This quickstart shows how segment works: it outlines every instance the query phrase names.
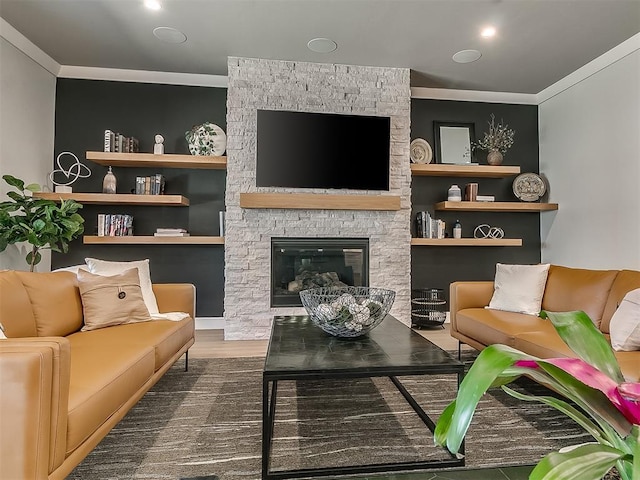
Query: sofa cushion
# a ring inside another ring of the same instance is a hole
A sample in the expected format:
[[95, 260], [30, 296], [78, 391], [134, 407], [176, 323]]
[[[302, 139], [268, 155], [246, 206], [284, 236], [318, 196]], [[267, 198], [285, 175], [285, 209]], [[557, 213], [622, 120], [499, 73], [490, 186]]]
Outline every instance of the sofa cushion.
[[490, 302], [488, 308], [532, 315], [539, 315], [541, 303], [550, 264], [532, 265], [513, 265], [497, 263], [494, 284], [494, 292]]
[[611, 288], [609, 296], [603, 313], [601, 326], [600, 327], [604, 333], [610, 333], [610, 321], [614, 313], [622, 301], [624, 297], [629, 291], [640, 288], [640, 271], [625, 270], [621, 270], [616, 277]]
[[100, 341], [106, 345], [110, 345], [115, 349], [122, 345], [131, 345], [140, 348], [148, 347], [154, 349], [154, 371], [156, 371], [170, 359], [185, 345], [194, 338], [194, 322], [190, 317], [180, 321], [157, 320], [141, 323], [127, 324], [91, 331], [99, 335]]
[[10, 338], [15, 337], [34, 337], [38, 336], [33, 310], [26, 290], [20, 278], [15, 271], [7, 270], [0, 272], [0, 322], [3, 326], [5, 335]]
[[523, 332], [539, 330], [546, 321], [538, 317], [524, 314], [481, 308], [462, 309], [456, 314], [457, 324], [457, 330], [462, 334], [472, 338], [485, 345], [489, 345], [497, 343], [514, 346], [514, 340], [516, 335]]
[[138, 268], [132, 268], [119, 274], [108, 276], [96, 275], [82, 270], [78, 271], [78, 282], [82, 299], [84, 318], [83, 332], [121, 324], [150, 321], [151, 317], [144, 302], [139, 282]]
[[81, 299], [77, 283], [76, 275], [70, 272], [54, 272], [46, 273], [24, 272], [15, 272], [25, 287], [32, 307], [38, 336], [66, 336], [81, 329], [83, 320]]
[[635, 351], [633, 352], [621, 352], [615, 352], [616, 358], [620, 366], [622, 372], [627, 382], [640, 382], [640, 352]]
[[73, 451], [92, 434], [112, 415], [149, 381], [154, 372], [154, 347], [134, 343], [106, 341], [103, 332], [123, 327], [118, 326], [91, 331], [74, 333], [68, 337], [71, 349], [71, 364], [69, 394], [69, 410], [67, 436], [67, 454]]
[[544, 296], [542, 302], [542, 309], [553, 312], [562, 312], [582, 310], [589, 316], [596, 326], [600, 327], [603, 312], [611, 287], [618, 272], [614, 270], [596, 270], [578, 269], [552, 265], [549, 271]]
[[614, 314], [611, 319], [610, 326], [611, 346], [618, 351], [636, 351], [640, 350], [640, 287], [627, 293]]
[[158, 313], [158, 308], [156, 299], [153, 291], [150, 273], [149, 260], [132, 261], [122, 262], [101, 260], [93, 258], [86, 258], [85, 260], [91, 272], [92, 273], [102, 275], [113, 275], [121, 273], [132, 268], [137, 268], [143, 297], [148, 310], [150, 314]]
[[538, 330], [534, 331], [524, 332], [517, 334], [514, 341], [514, 347], [524, 352], [537, 357], [544, 358], [567, 357], [576, 357], [575, 353], [568, 347], [558, 334], [550, 321], [545, 320]]
[[[548, 323], [538, 331], [531, 332], [527, 332], [516, 335], [513, 347], [530, 355], [542, 358], [556, 358], [563, 357], [576, 358], [577, 356], [564, 342], [557, 333], [550, 322], [546, 322]], [[640, 381], [640, 352], [614, 352], [623, 374], [626, 380], [636, 382]]]

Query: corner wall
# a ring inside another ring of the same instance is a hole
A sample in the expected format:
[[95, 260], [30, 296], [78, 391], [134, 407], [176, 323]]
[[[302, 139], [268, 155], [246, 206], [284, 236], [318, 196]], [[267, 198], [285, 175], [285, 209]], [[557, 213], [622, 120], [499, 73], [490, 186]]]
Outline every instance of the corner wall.
[[637, 50], [542, 103], [539, 107], [540, 139], [540, 170], [548, 178], [550, 186], [550, 201], [558, 202], [560, 207], [557, 213], [541, 215], [542, 261], [575, 267], [599, 269], [640, 269], [640, 50]]
[[[304, 314], [304, 308], [270, 308], [270, 237], [365, 237], [370, 239], [370, 285], [396, 290], [396, 299], [391, 313], [406, 324], [410, 324], [410, 188], [411, 180], [409, 156], [410, 120], [410, 90], [408, 69], [369, 67], [239, 58], [230, 57], [229, 62], [229, 81], [227, 103], [227, 165], [225, 245], [225, 291], [224, 310], [226, 340], [268, 338], [273, 315]], [[304, 192], [327, 193], [336, 191], [256, 187], [256, 109], [342, 113], [387, 116], [391, 118], [390, 187], [389, 193], [341, 190], [340, 193], [394, 195], [401, 196], [401, 211], [242, 209], [239, 205], [240, 192]]]
[[[0, 36], [0, 171], [2, 175], [9, 174], [22, 179], [27, 183], [46, 184], [48, 173], [52, 170], [54, 137], [55, 96], [56, 80], [55, 76], [15, 47], [5, 39]], [[10, 246], [0, 254], [0, 269], [28, 270], [28, 266], [24, 258], [28, 251], [27, 244]], [[49, 250], [44, 250], [42, 260], [37, 267], [38, 271], [50, 271], [50, 257]], [[4, 181], [0, 179], [0, 197], [4, 200], [6, 193], [11, 189]]]

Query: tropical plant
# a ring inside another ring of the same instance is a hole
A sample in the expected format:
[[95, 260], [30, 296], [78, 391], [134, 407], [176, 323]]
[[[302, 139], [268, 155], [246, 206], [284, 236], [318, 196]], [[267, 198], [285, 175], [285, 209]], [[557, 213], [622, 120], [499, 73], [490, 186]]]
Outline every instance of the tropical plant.
[[489, 126], [489, 131], [484, 133], [484, 138], [471, 144], [474, 149], [480, 149], [489, 151], [498, 151], [505, 154], [507, 150], [513, 146], [515, 133], [513, 129], [508, 128], [508, 125], [502, 123], [502, 119], [498, 125], [495, 125], [495, 115], [491, 114], [490, 121], [487, 122]]
[[84, 219], [76, 212], [83, 206], [73, 200], [64, 200], [58, 205], [54, 201], [36, 198], [26, 192], [39, 192], [41, 187], [37, 184], [25, 185], [25, 182], [10, 175], [3, 175], [4, 181], [12, 187], [16, 188], [19, 192], [9, 191], [6, 195], [12, 200], [0, 202], [0, 252], [4, 251], [8, 245], [20, 242], [28, 242], [32, 248], [25, 258], [30, 267], [30, 271], [34, 271], [34, 266], [42, 260], [40, 250], [47, 248], [57, 252], [68, 252], [69, 242], [84, 232]]
[[[558, 313], [546, 312], [559, 335], [579, 358], [540, 359], [504, 345], [491, 345], [480, 353], [461, 384], [456, 400], [447, 407], [439, 419], [435, 431], [435, 441], [453, 453], [458, 453], [480, 398], [491, 386], [499, 386], [511, 396], [526, 401], [535, 401], [550, 405], [577, 422], [594, 438], [595, 442], [568, 447], [548, 455], [539, 462], [530, 475], [530, 480], [598, 480], [614, 467], [623, 480], [640, 480], [640, 383], [626, 383], [609, 343], [584, 312], [570, 312]], [[534, 396], [517, 392], [506, 385], [524, 375], [564, 396], [569, 402], [553, 396]]]

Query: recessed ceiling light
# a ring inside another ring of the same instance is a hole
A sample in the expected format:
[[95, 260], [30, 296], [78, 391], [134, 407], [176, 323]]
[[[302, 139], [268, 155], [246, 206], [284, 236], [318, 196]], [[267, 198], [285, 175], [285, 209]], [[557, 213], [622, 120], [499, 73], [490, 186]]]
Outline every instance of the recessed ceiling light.
[[170, 27], [158, 27], [153, 30], [154, 37], [155, 36], [162, 41], [167, 43], [178, 44], [185, 42], [187, 38], [185, 34], [178, 30], [174, 28]]
[[488, 26], [488, 27], [483, 28], [481, 32], [481, 36], [485, 38], [490, 38], [496, 35], [496, 28], [492, 26]]
[[144, 4], [148, 9], [155, 10], [159, 10], [161, 9], [161, 5], [159, 1], [157, 0], [144, 0]]
[[326, 38], [315, 38], [310, 40], [307, 45], [310, 50], [319, 53], [329, 53], [335, 51], [337, 48], [337, 44], [333, 40]]
[[470, 49], [468, 50], [463, 50], [458, 52], [454, 54], [452, 58], [454, 62], [463, 64], [465, 63], [469, 63], [473, 62], [477, 60], [482, 56], [481, 52], [477, 50]]

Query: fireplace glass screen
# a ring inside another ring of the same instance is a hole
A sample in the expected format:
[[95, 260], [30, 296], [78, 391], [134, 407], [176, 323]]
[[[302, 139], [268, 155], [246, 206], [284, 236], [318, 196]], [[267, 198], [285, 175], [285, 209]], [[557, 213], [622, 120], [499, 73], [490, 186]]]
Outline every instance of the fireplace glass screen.
[[309, 288], [338, 286], [369, 286], [368, 257], [369, 239], [335, 238], [272, 238], [271, 276], [271, 307], [292, 306], [302, 306], [298, 292]]

